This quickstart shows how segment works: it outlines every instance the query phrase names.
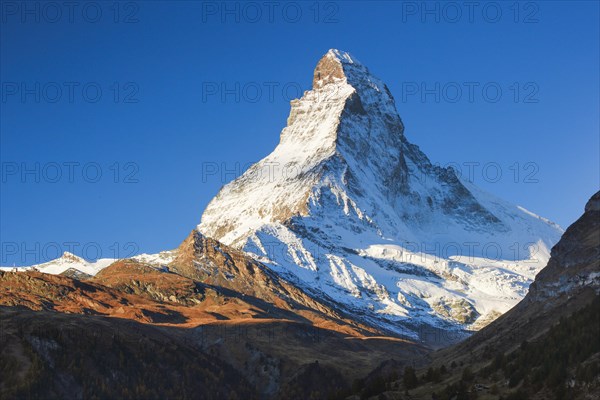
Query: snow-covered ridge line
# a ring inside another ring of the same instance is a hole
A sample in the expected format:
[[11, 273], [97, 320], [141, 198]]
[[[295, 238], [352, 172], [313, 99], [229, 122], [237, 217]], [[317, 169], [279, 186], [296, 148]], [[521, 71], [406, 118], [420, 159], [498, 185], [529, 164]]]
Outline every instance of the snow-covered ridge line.
[[88, 261], [69, 252], [64, 252], [62, 256], [56, 259], [43, 263], [31, 266], [17, 267], [0, 267], [0, 270], [5, 271], [13, 271], [17, 272], [32, 271], [37, 271], [50, 274], [60, 274], [70, 269], [76, 270], [91, 276], [95, 275], [100, 271], [116, 261], [116, 259], [109, 258], [99, 259], [93, 262]]
[[[0, 267], [0, 271], [14, 272], [37, 271], [56, 275], [64, 273], [71, 269], [91, 276], [95, 276], [99, 272], [120, 259], [104, 258], [93, 261], [88, 261], [69, 252], [64, 252], [62, 256], [56, 259], [40, 264], [29, 266], [16, 266], [10, 267], [4, 266]], [[130, 258], [157, 267], [161, 267], [169, 264], [175, 257], [175, 251], [165, 251], [155, 254], [141, 254]]]

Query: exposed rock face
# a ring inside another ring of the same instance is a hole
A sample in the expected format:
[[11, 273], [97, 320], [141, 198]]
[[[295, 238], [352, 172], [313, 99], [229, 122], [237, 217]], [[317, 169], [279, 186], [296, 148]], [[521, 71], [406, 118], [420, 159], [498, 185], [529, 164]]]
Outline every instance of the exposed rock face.
[[160, 304], [144, 299], [149, 296], [137, 297], [131, 292], [122, 292], [117, 289], [102, 286], [91, 280], [83, 282], [64, 276], [29, 271], [27, 272], [0, 272], [0, 305], [7, 306], [20, 306], [35, 310], [42, 310], [93, 315], [115, 316], [147, 323], [170, 323], [179, 324], [185, 322], [186, 318], [177, 311], [165, 309]]
[[[163, 273], [154, 268], [135, 260], [125, 259], [116, 262], [107, 268], [102, 270], [94, 277], [93, 281], [125, 293], [143, 296], [155, 301], [176, 303], [191, 306], [199, 304], [205, 299], [207, 288], [198, 284], [191, 279], [175, 274]], [[217, 294], [212, 289], [212, 295]]]
[[472, 305], [463, 299], [458, 300], [442, 301], [433, 304], [433, 309], [439, 314], [463, 324], [469, 324], [476, 320], [479, 315]]
[[[331, 298], [365, 320], [416, 338], [418, 326], [424, 324], [447, 328], [468, 328], [479, 316], [485, 320], [507, 310], [524, 296], [534, 276], [546, 263], [549, 249], [558, 239], [563, 230], [550, 222], [483, 192], [457, 176], [453, 169], [435, 166], [404, 134], [404, 126], [388, 88], [363, 65], [347, 53], [331, 49], [319, 62], [314, 72], [313, 89], [291, 103], [291, 112], [276, 149], [237, 179], [223, 187], [204, 212], [198, 229], [205, 235], [250, 254], [313, 295]], [[474, 312], [468, 314], [440, 312], [460, 303]]]
[[321, 87], [330, 83], [336, 83], [336, 81], [343, 80], [345, 77], [344, 71], [341, 64], [335, 58], [331, 57], [323, 57], [318, 63], [315, 69], [314, 74], [313, 83], [313, 87]]
[[93, 276], [80, 271], [77, 269], [73, 268], [69, 268], [66, 270], [59, 274], [61, 275], [75, 279], [80, 280], [84, 280], [92, 278]]

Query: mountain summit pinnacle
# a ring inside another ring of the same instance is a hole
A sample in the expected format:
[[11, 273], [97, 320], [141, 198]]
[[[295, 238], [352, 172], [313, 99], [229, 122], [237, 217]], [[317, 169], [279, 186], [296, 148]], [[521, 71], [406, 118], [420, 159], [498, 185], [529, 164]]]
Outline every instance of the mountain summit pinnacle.
[[292, 100], [287, 125], [281, 132], [279, 145], [262, 160], [252, 166], [241, 176], [223, 187], [205, 209], [198, 229], [205, 235], [247, 252], [314, 295], [346, 307], [350, 311], [378, 321], [383, 327], [415, 337], [417, 325], [470, 327], [479, 326], [508, 309], [526, 294], [528, 284], [547, 261], [550, 247], [561, 237], [562, 229], [534, 214], [489, 195], [458, 176], [453, 169], [433, 165], [422, 151], [407, 139], [391, 93], [384, 83], [348, 53], [331, 49], [318, 63], [314, 72], [313, 87], [299, 99]]
[[321, 58], [316, 67], [314, 72], [313, 89], [319, 88], [330, 83], [335, 83], [346, 78], [344, 70], [344, 64], [348, 65], [363, 66], [355, 59], [349, 53], [334, 49], [331, 49]]

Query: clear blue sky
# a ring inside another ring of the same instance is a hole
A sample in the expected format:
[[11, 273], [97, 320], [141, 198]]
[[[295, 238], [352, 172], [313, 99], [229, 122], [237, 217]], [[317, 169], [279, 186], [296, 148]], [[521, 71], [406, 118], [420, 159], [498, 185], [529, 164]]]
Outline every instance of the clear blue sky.
[[[94, 259], [99, 247], [102, 257], [126, 256], [133, 252], [155, 252], [176, 247], [199, 221], [205, 205], [233, 175], [206, 177], [207, 166], [234, 169], [260, 159], [275, 147], [289, 112], [289, 101], [300, 89], [309, 90], [315, 63], [330, 47], [349, 51], [386, 82], [394, 95], [410, 141], [421, 147], [434, 163], [473, 166], [475, 182], [489, 191], [567, 227], [581, 214], [585, 202], [599, 187], [599, 2], [528, 2], [515, 7], [513, 2], [482, 2], [472, 11], [462, 2], [458, 10], [432, 1], [424, 11], [420, 2], [314, 2], [277, 3], [272, 10], [262, 3], [229, 3], [226, 11], [221, 2], [159, 1], [120, 3], [117, 10], [111, 2], [78, 2], [74, 10], [48, 8], [45, 3], [29, 2], [25, 11], [21, 2], [2, 2], [0, 35], [2, 96], [0, 117], [2, 176], [0, 216], [1, 220], [2, 264], [30, 264], [52, 258], [59, 248]], [[496, 169], [500, 168], [503, 176], [495, 183]], [[498, 88], [503, 92], [495, 103]]]

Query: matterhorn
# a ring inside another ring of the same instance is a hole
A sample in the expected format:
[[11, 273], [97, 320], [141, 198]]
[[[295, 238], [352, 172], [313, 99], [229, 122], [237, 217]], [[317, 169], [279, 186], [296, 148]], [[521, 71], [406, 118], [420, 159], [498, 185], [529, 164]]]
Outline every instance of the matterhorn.
[[550, 250], [563, 232], [560, 227], [520, 207], [512, 205], [485, 192], [458, 176], [453, 169], [435, 166], [417, 146], [408, 141], [390, 89], [353, 56], [338, 50], [330, 50], [318, 63], [314, 72], [313, 89], [291, 102], [291, 112], [274, 151], [222, 188], [203, 213], [198, 229], [202, 234], [244, 251], [318, 298], [332, 302], [357, 317], [404, 335], [416, 336], [423, 325], [443, 328], [478, 329], [509, 309], [523, 297], [536, 274], [547, 262]]

